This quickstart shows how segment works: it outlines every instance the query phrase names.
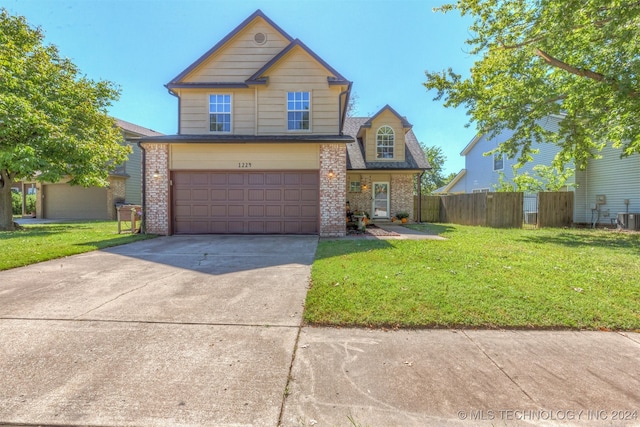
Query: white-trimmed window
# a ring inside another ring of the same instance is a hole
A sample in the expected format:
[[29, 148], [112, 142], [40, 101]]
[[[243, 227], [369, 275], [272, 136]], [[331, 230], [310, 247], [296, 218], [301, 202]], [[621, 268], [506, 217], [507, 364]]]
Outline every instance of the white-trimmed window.
[[474, 189], [473, 188], [472, 193], [487, 193], [489, 192], [489, 188], [480, 188], [478, 189]]
[[495, 153], [493, 159], [493, 169], [494, 171], [503, 170], [504, 168], [504, 154], [500, 153]]
[[349, 192], [360, 193], [362, 190], [360, 181], [350, 181], [350, 183]]
[[231, 95], [227, 94], [213, 94], [209, 96], [209, 107], [210, 129], [211, 132], [231, 132]]
[[377, 152], [376, 157], [379, 159], [393, 159], [394, 157], [395, 134], [393, 130], [390, 126], [385, 125], [378, 129], [376, 136], [376, 142]]
[[310, 130], [310, 92], [287, 92], [287, 121], [288, 130], [296, 131], [299, 130]]

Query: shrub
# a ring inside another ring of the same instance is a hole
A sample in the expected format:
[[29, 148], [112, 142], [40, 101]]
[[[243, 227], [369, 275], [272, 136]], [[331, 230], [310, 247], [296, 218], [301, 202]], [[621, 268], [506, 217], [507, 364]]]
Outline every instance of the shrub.
[[22, 212], [22, 195], [21, 193], [12, 191], [12, 213], [15, 215], [20, 215]]
[[34, 194], [28, 194], [26, 197], [26, 212], [28, 213], [35, 212], [36, 210], [36, 195]]

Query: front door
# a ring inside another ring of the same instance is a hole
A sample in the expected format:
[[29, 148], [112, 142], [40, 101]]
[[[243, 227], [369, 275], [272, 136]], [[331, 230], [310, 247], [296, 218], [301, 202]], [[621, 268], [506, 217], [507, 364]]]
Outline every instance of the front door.
[[373, 218], [389, 218], [389, 182], [373, 182]]

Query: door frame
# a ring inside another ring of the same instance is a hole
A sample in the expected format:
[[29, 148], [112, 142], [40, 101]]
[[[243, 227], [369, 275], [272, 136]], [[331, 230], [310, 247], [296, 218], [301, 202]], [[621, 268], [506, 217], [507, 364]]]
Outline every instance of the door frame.
[[[372, 183], [372, 219], [381, 218], [390, 218], [390, 183], [387, 181], [376, 181]], [[386, 215], [376, 215], [376, 191], [378, 185], [386, 185]]]

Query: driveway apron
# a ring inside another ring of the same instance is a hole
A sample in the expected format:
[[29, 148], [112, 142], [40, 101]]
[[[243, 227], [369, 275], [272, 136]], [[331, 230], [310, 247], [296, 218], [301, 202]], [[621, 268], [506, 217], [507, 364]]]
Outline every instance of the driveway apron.
[[304, 301], [317, 242], [317, 236], [174, 236], [165, 237], [0, 272], [0, 423], [66, 425], [277, 425], [301, 322]]

